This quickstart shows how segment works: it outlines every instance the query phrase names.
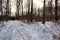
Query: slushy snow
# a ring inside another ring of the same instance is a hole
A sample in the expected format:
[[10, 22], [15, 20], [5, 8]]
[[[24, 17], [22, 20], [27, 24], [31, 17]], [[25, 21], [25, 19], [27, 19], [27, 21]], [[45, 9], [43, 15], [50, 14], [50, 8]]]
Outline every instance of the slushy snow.
[[[7, 21], [9, 22], [4, 22], [2, 25], [0, 22], [0, 40], [60, 40], [57, 38], [60, 36], [57, 34], [60, 34], [60, 26], [58, 25], [53, 25], [55, 24], [51, 21], [45, 23], [47, 24], [42, 24], [42, 22], [36, 22], [33, 24], [32, 22], [31, 24], [20, 22], [22, 21]], [[56, 39], [53, 38], [54, 34], [58, 36], [58, 37], [55, 38]]]

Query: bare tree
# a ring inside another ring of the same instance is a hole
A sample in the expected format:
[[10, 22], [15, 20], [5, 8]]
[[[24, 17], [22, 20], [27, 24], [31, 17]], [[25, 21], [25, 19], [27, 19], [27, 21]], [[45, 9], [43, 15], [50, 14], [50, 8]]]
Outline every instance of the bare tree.
[[1, 16], [2, 18], [2, 0], [0, 0], [0, 11], [1, 13], [0, 18], [0, 22], [2, 20]]
[[16, 7], [17, 5], [16, 13], [16, 17], [18, 20], [19, 14], [19, 10], [20, 4], [20, 0], [17, 0]]
[[42, 22], [44, 25], [45, 21], [45, 4], [46, 0], [44, 0], [43, 11], [43, 20]]
[[9, 0], [9, 17], [11, 17], [11, 1]]
[[48, 10], [50, 18], [51, 21], [52, 17], [52, 0], [48, 2], [48, 9], [50, 10]]
[[23, 19], [23, 0], [22, 1], [22, 21]]
[[1, 8], [0, 6], [1, 10], [1, 17], [2, 15], [2, 0], [0, 0], [0, 2]]
[[[53, 16], [52, 13], [53, 15], [52, 11], [53, 13], [52, 9], [53, 11], [52, 2], [54, 1], [51, 0], [51, 15], [49, 16]], [[52, 20], [52, 17], [51, 18]]]
[[28, 12], [27, 17], [28, 15], [28, 21], [30, 18], [30, 0], [28, 0]]
[[55, 19], [57, 22], [58, 18], [57, 15], [58, 17], [57, 8], [58, 0], [55, 0]]
[[33, 0], [31, 0], [31, 23], [33, 20]]
[[9, 10], [9, 0], [7, 0], [6, 9], [6, 22], [8, 20]]

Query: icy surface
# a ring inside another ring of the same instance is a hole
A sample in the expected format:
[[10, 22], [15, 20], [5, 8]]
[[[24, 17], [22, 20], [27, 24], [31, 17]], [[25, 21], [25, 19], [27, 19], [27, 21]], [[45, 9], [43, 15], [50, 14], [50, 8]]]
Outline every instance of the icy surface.
[[[4, 22], [2, 25], [0, 22], [0, 40], [54, 40], [53, 38], [53, 34], [60, 36], [58, 35], [60, 32], [60, 26], [59, 25], [55, 25], [52, 21], [46, 22], [46, 24], [42, 24], [41, 22], [35, 22], [34, 24], [32, 23], [33, 24], [24, 23], [20, 21], [7, 21], [9, 22]], [[58, 38], [54, 39], [57, 40], [58, 40]]]

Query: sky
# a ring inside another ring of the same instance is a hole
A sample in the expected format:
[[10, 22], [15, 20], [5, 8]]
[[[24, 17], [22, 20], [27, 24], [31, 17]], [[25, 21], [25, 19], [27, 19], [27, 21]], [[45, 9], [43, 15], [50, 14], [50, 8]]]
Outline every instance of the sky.
[[[33, 0], [34, 7], [38, 8], [42, 8], [43, 6], [43, 0]], [[12, 15], [14, 15], [16, 11], [16, 0], [11, 0], [11, 6], [12, 4], [11, 9]], [[24, 7], [23, 5], [24, 11], [26, 11], [26, 6], [27, 0], [23, 0]], [[48, 1], [50, 0], [45, 0]], [[47, 5], [47, 2], [46, 3]], [[54, 2], [53, 1], [53, 3], [54, 3]]]

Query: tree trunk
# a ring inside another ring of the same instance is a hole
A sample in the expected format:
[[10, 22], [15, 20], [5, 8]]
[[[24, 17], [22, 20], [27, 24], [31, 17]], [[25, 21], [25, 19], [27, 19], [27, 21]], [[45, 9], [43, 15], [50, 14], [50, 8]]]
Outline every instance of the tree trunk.
[[31, 0], [31, 22], [33, 22], [33, 0]]
[[2, 0], [1, 1], [1, 14], [0, 19], [1, 17], [0, 21], [2, 21], [3, 20], [2, 15], [3, 15], [2, 4]]
[[52, 10], [53, 12], [52, 7], [52, 0], [51, 1], [51, 13], [50, 11], [51, 15], [50, 14], [50, 19], [51, 21], [53, 16], [52, 13], [53, 15]]
[[55, 0], [55, 19], [57, 22], [58, 18], [57, 15], [58, 17], [57, 8], [58, 0]]
[[9, 14], [10, 14], [9, 16], [11, 20], [11, 1], [10, 0], [9, 10]]
[[22, 21], [23, 19], [23, 0], [22, 1]]
[[16, 6], [17, 4], [16, 16], [17, 20], [19, 17], [19, 12], [20, 0], [17, 0]]
[[30, 19], [30, 0], [28, 0], [28, 12], [27, 14], [28, 18], [28, 22]]
[[7, 0], [6, 11], [6, 22], [8, 20], [9, 12], [9, 0]]
[[45, 1], [47, 0], [44, 0], [43, 11], [43, 19], [42, 23], [45, 24]]
[[1, 17], [3, 13], [2, 8], [2, 0], [1, 1]]

